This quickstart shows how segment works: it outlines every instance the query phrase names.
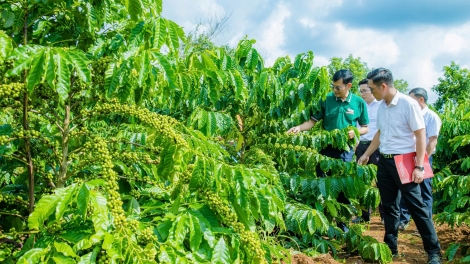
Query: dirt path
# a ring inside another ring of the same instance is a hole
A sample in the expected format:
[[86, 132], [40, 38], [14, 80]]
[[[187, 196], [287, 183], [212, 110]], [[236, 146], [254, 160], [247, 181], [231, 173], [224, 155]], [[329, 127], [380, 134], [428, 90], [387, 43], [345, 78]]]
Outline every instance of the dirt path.
[[[413, 234], [416, 229], [414, 222], [411, 222], [409, 226], [405, 231], [399, 232], [398, 241], [399, 252], [405, 255], [393, 261], [394, 264], [401, 263], [426, 263], [427, 259], [427, 255], [423, 249], [423, 246], [421, 238], [414, 235]], [[470, 230], [467, 226], [462, 226], [453, 230], [447, 225], [442, 225], [440, 226], [436, 226], [436, 228], [441, 245], [443, 254], [450, 244], [456, 242], [470, 242]], [[368, 230], [364, 234], [374, 237], [379, 241], [383, 241], [384, 231], [384, 227], [380, 221], [380, 217], [372, 217]], [[457, 258], [461, 258], [459, 251], [457, 254]], [[347, 262], [351, 264], [355, 262]]]
[[[391, 263], [398, 264], [408, 263], [419, 264], [427, 262], [427, 255], [423, 249], [423, 246], [421, 238], [414, 235], [413, 234], [416, 229], [414, 222], [411, 222], [408, 228], [404, 231], [399, 233], [398, 241], [399, 251], [403, 256], [396, 259]], [[447, 225], [443, 225], [435, 227], [436, 228], [441, 245], [443, 254], [450, 244], [455, 242], [470, 243], [470, 229], [466, 226], [462, 226], [453, 230]], [[360, 256], [351, 256], [346, 259], [336, 261], [329, 255], [322, 255], [314, 258], [310, 258], [302, 254], [293, 256], [292, 264], [314, 264], [318, 263], [329, 264], [337, 263], [360, 264], [365, 263]], [[384, 227], [380, 220], [380, 217], [376, 216], [371, 218], [371, 223], [367, 225], [364, 235], [369, 235], [381, 242], [383, 241], [384, 231]], [[457, 260], [461, 258], [460, 252], [457, 252], [456, 257]], [[453, 261], [452, 263], [458, 263], [458, 261]]]

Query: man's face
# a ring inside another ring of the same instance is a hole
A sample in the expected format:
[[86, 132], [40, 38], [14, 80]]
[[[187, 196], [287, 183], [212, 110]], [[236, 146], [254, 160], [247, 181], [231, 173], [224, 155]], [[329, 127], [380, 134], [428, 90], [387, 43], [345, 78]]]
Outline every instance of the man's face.
[[359, 86], [359, 89], [361, 97], [365, 100], [363, 101], [369, 102], [374, 100], [374, 97], [368, 85], [369, 84], [363, 84]]
[[331, 90], [332, 89], [336, 98], [346, 98], [346, 96], [351, 86], [351, 83], [345, 84], [344, 84], [342, 79], [336, 80], [338, 81], [333, 82]]
[[369, 80], [368, 82], [368, 86], [371, 91], [372, 95], [378, 100], [382, 100], [384, 95], [383, 85], [379, 86], [375, 85], [372, 80]]

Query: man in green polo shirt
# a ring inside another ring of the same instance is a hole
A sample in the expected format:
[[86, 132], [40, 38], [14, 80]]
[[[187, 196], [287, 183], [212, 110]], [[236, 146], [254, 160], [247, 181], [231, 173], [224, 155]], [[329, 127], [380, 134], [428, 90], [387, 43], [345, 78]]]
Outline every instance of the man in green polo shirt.
[[[288, 133], [297, 133], [311, 129], [319, 120], [323, 120], [323, 126], [325, 130], [330, 131], [336, 129], [342, 129], [350, 126], [355, 127], [358, 122], [360, 126], [359, 131], [361, 135], [367, 133], [369, 121], [366, 102], [360, 97], [349, 91], [352, 85], [353, 76], [351, 72], [343, 69], [336, 72], [333, 77], [333, 82], [331, 86], [333, 91], [327, 95], [326, 99], [319, 102], [319, 110], [311, 115], [311, 119], [298, 126], [293, 127], [288, 130]], [[319, 153], [332, 158], [341, 159], [346, 162], [353, 162], [354, 150], [346, 151], [337, 149], [330, 146], [325, 147]], [[338, 197], [337, 201], [341, 203], [351, 204], [341, 191]], [[320, 166], [317, 166], [317, 175], [321, 177], [326, 177], [325, 173], [321, 171]], [[343, 223], [338, 223], [338, 227], [342, 228], [344, 232], [348, 230], [347, 226]], [[348, 132], [349, 139], [355, 136], [353, 129]]]

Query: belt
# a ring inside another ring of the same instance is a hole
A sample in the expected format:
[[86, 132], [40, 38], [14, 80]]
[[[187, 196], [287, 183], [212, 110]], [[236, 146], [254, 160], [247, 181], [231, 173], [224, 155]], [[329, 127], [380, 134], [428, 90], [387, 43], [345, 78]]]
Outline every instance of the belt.
[[360, 141], [360, 144], [369, 144], [373, 141]]
[[391, 159], [395, 156], [399, 155], [401, 154], [388, 154], [380, 153], [380, 154], [383, 158], [390, 159]]

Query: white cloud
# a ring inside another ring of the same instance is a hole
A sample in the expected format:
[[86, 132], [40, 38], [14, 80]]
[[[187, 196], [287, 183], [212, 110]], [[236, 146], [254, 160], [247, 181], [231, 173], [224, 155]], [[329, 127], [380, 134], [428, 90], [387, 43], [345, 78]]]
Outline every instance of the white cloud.
[[[164, 16], [174, 20], [187, 29], [191, 27], [197, 19], [209, 13], [232, 13], [229, 38], [224, 42], [234, 46], [246, 36], [257, 40], [256, 47], [266, 60], [266, 65], [270, 65], [277, 57], [289, 55], [293, 58], [297, 54], [311, 49], [315, 55], [315, 65], [320, 66], [328, 65], [330, 57], [347, 57], [350, 53], [355, 57], [359, 57], [372, 68], [383, 67], [389, 68], [397, 79], [405, 79], [411, 87], [422, 87], [428, 89], [438, 83], [438, 78], [442, 76], [442, 67], [453, 61], [468, 68], [470, 57], [470, 21], [466, 23], [440, 25], [438, 21], [432, 25], [403, 24], [407, 26], [377, 29], [367, 28], [355, 28], [348, 24], [336, 22], [334, 9], [348, 3], [341, 0], [300, 0], [295, 2], [279, 0], [241, 0], [233, 1], [211, 0], [164, 0]], [[436, 94], [430, 93], [430, 101], [435, 101]], [[355, 0], [365, 5], [366, 0]]]
[[256, 45], [260, 47], [268, 53], [268, 58], [266, 58], [266, 65], [272, 65], [277, 58], [283, 56], [287, 55], [285, 50], [281, 48], [284, 44], [285, 39], [284, 28], [284, 20], [289, 17], [291, 13], [288, 7], [284, 4], [280, 3], [273, 11], [270, 15], [260, 26], [262, 30], [261, 34]]

